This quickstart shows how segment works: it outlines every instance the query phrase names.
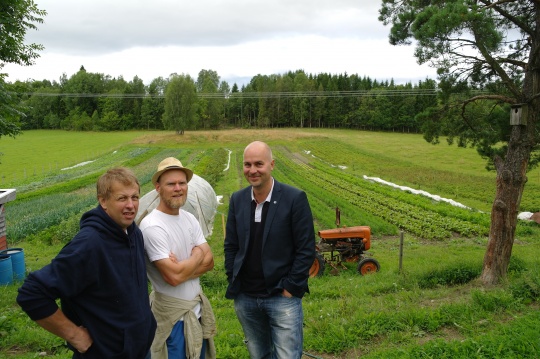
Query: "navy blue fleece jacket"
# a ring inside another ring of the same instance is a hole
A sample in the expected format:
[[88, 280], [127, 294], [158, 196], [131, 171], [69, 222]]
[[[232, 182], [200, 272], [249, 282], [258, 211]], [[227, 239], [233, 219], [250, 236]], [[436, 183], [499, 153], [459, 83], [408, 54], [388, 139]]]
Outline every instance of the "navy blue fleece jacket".
[[144, 358], [150, 347], [154, 336], [156, 324], [149, 305], [147, 278], [146, 274], [142, 233], [134, 223], [130, 226], [127, 234], [109, 216], [99, 205], [83, 215], [80, 222], [80, 231], [59, 253], [50, 264], [35, 272], [31, 272], [19, 290], [17, 302], [32, 320], [44, 319], [57, 311], [56, 299], [60, 298], [62, 309], [65, 315], [76, 324], [86, 327], [93, 339], [93, 344], [84, 356], [74, 351], [74, 357], [95, 358], [120, 358], [131, 359]]

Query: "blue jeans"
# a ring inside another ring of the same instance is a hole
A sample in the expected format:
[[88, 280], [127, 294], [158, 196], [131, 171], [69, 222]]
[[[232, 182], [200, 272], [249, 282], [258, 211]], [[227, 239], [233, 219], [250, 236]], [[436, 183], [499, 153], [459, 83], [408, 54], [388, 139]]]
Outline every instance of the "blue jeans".
[[[186, 359], [186, 350], [184, 332], [184, 321], [178, 321], [173, 327], [170, 335], [166, 341], [167, 346], [168, 358], [171, 359]], [[203, 345], [201, 351], [200, 359], [205, 359], [205, 353], [206, 339], [203, 339]], [[150, 351], [145, 359], [151, 359]]]
[[[174, 326], [169, 337], [166, 342], [167, 344], [168, 358], [173, 359], [186, 359], [186, 349], [184, 331], [184, 321], [178, 321]], [[205, 344], [206, 340], [203, 339], [202, 347], [201, 352], [200, 359], [205, 359]]]
[[266, 298], [257, 298], [248, 296], [240, 293], [234, 301], [236, 314], [243, 329], [249, 354], [252, 359], [300, 359], [302, 355], [303, 339], [303, 319], [302, 300], [296, 297], [288, 298], [279, 295]]

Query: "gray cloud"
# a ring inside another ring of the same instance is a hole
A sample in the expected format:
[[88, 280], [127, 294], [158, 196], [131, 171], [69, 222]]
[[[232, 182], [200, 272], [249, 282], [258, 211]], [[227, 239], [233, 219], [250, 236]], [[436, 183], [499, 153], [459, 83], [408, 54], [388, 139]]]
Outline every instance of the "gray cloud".
[[29, 31], [25, 43], [35, 42], [45, 46], [34, 66], [22, 66], [7, 64], [3, 69], [8, 75], [8, 81], [35, 79], [58, 80], [63, 73], [69, 76], [77, 72], [82, 64], [89, 71], [130, 79], [137, 75], [147, 83], [159, 76], [167, 77], [172, 73], [187, 73], [195, 77], [202, 68], [215, 70], [228, 82], [244, 83], [257, 74], [275, 74], [302, 69], [308, 73], [357, 74], [380, 80], [412, 81], [435, 77], [435, 70], [425, 65], [419, 66], [413, 56], [414, 46], [391, 46], [387, 41], [389, 30], [377, 20], [380, 0], [196, 0], [36, 0], [39, 8], [48, 11], [44, 24], [38, 24], [39, 31]]
[[286, 38], [305, 35], [316, 35], [331, 38], [386, 38], [388, 31], [377, 20], [378, 2], [371, 0], [279, 0], [270, 1], [238, 0], [198, 0], [189, 2], [174, 0], [81, 0], [40, 0], [37, 7], [48, 12], [44, 24], [39, 25], [39, 31], [28, 33], [28, 41], [40, 43], [46, 47], [46, 51], [74, 55], [111, 53], [135, 47], [188, 46], [228, 46], [261, 40]]

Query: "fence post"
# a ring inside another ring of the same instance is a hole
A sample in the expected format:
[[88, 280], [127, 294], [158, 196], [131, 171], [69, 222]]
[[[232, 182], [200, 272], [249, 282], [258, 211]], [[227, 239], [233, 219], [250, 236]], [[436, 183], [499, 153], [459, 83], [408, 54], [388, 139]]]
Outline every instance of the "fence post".
[[403, 251], [404, 237], [403, 231], [400, 231], [400, 236], [399, 255], [399, 272], [401, 275], [402, 271]]

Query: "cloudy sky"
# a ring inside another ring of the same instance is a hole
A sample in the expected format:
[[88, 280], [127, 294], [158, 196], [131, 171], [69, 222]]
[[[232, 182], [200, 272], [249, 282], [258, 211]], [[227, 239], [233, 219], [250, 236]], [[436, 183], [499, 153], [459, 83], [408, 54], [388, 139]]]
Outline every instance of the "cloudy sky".
[[222, 80], [232, 83], [245, 84], [256, 74], [269, 75], [302, 69], [307, 73], [356, 74], [379, 80], [394, 79], [397, 83], [435, 78], [435, 70], [425, 65], [419, 66], [413, 56], [414, 47], [410, 46], [391, 46], [388, 42], [389, 29], [377, 20], [380, 1], [372, 0], [199, 0], [191, 1], [169, 0], [35, 0], [39, 8], [48, 11], [43, 24], [38, 24], [39, 31], [28, 31], [26, 42], [42, 43], [45, 47], [35, 65], [28, 67], [7, 64], [2, 71], [8, 73], [8, 81], [35, 79], [58, 80], [63, 73], [69, 77], [78, 71], [82, 64], [87, 71], [118, 77], [122, 76], [129, 82], [136, 75], [147, 84], [156, 77], [167, 77], [172, 73], [184, 73], [196, 78], [201, 69], [216, 71]]

